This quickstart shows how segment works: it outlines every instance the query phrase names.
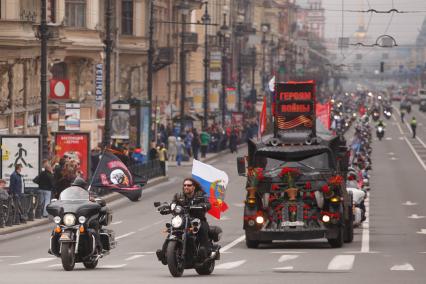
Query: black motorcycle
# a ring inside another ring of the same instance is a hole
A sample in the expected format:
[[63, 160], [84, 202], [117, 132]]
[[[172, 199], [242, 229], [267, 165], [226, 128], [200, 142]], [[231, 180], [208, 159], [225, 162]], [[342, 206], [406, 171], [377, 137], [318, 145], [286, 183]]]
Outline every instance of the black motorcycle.
[[53, 200], [47, 207], [48, 213], [53, 216], [55, 226], [51, 235], [49, 253], [61, 258], [63, 269], [69, 271], [74, 269], [75, 263], [82, 262], [87, 269], [92, 269], [96, 268], [99, 259], [108, 254], [116, 246], [115, 235], [112, 230], [104, 229], [101, 227], [109, 225], [112, 219], [112, 215], [103, 199], [95, 199], [95, 203], [89, 200], [89, 192], [80, 187], [72, 186], [63, 191], [60, 195], [59, 200]]
[[201, 275], [209, 275], [213, 272], [215, 265], [215, 261], [220, 259], [219, 245], [212, 243], [217, 243], [220, 239], [222, 232], [221, 228], [216, 226], [210, 226], [208, 234], [212, 250], [212, 255], [205, 248], [201, 246], [197, 239], [197, 234], [201, 225], [201, 220], [190, 216], [199, 216], [204, 213], [205, 208], [201, 206], [182, 206], [174, 204], [155, 202], [154, 205], [162, 215], [172, 214], [172, 219], [170, 223], [166, 223], [166, 230], [168, 234], [162, 248], [156, 251], [158, 259], [164, 265], [168, 265], [169, 271], [173, 277], [181, 277], [185, 269], [190, 269], [195, 268], [196, 272]]
[[379, 140], [380, 142], [384, 136], [384, 133], [385, 131], [383, 126], [378, 126], [376, 132], [377, 137]]
[[372, 117], [374, 121], [378, 121], [380, 117], [380, 112], [376, 110], [376, 112], [375, 110], [372, 114]]

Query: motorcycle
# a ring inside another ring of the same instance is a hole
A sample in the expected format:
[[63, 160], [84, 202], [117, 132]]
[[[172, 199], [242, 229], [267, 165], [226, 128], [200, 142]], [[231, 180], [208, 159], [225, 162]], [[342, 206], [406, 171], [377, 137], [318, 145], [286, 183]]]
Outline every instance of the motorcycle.
[[201, 246], [197, 239], [197, 235], [201, 225], [201, 220], [190, 216], [198, 216], [204, 212], [204, 207], [200, 206], [182, 206], [174, 204], [155, 202], [154, 205], [162, 215], [172, 214], [172, 218], [170, 223], [166, 223], [166, 231], [168, 234], [162, 248], [156, 251], [158, 260], [164, 265], [168, 265], [169, 271], [173, 277], [181, 277], [185, 269], [190, 269], [195, 268], [196, 272], [201, 275], [209, 275], [213, 272], [215, 265], [215, 261], [220, 259], [219, 245], [213, 243], [219, 242], [222, 232], [219, 226], [210, 226], [208, 233], [210, 244], [212, 248], [212, 254], [208, 255], [207, 250]]
[[384, 136], [384, 127], [382, 126], [378, 126], [376, 133], [377, 137], [379, 140], [380, 142]]
[[70, 271], [74, 269], [75, 263], [80, 262], [88, 269], [92, 269], [96, 268], [99, 259], [105, 256], [116, 246], [115, 235], [112, 230], [104, 229], [101, 227], [109, 225], [112, 220], [112, 213], [106, 206], [106, 202], [102, 199], [95, 199], [95, 203], [89, 200], [89, 192], [80, 187], [72, 186], [63, 191], [60, 195], [59, 200], [53, 199], [51, 203], [47, 206], [47, 210], [50, 215], [54, 216], [53, 220], [55, 225], [51, 235], [49, 253], [60, 258], [65, 271]]
[[383, 115], [384, 113], [384, 117], [387, 119], [390, 119], [392, 115], [392, 113], [388, 110], [384, 110]]
[[378, 111], [374, 111], [372, 115], [372, 117], [374, 121], [378, 121], [380, 117], [380, 113]]

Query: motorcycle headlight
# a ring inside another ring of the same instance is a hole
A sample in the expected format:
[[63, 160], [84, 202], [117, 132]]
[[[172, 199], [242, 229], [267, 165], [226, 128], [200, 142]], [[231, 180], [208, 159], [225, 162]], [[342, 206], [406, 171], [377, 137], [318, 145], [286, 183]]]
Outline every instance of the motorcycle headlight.
[[76, 220], [76, 216], [75, 218], [74, 214], [65, 214], [63, 218], [64, 225], [67, 226], [71, 226], [75, 225]]
[[181, 227], [182, 223], [183, 223], [183, 219], [179, 216], [175, 216], [172, 220], [171, 223], [173, 227], [173, 228], [177, 228]]
[[80, 224], [84, 224], [86, 221], [86, 217], [84, 216], [80, 216], [78, 220]]
[[184, 209], [180, 206], [176, 206], [174, 210], [175, 213], [180, 214], [183, 210]]
[[53, 219], [54, 223], [59, 224], [61, 222], [61, 218], [59, 216], [55, 216]]

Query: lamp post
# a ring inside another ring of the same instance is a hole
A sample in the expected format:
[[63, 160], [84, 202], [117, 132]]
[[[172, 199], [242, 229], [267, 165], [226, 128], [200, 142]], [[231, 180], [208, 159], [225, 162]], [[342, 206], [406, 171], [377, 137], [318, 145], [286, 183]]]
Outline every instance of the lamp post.
[[105, 47], [105, 54], [106, 52], [105, 61], [105, 67], [106, 71], [105, 78], [105, 122], [103, 142], [103, 148], [109, 147], [110, 143], [110, 139], [111, 135], [110, 136], [111, 114], [110, 92], [111, 70], [111, 58], [113, 41], [111, 36], [112, 30], [112, 11], [113, 9], [112, 4], [112, 0], [107, 0], [106, 5], [107, 3], [106, 12], [106, 37], [104, 41]]
[[262, 35], [262, 42], [261, 40], [262, 48], [262, 88], [260, 89], [264, 90], [266, 83], [266, 45], [267, 43], [266, 38], [266, 34], [269, 30], [269, 25], [267, 24], [263, 24], [261, 25]]
[[208, 26], [210, 23], [210, 16], [208, 13], [208, 1], [204, 1], [205, 7], [205, 12], [203, 16], [202, 17], [202, 22], [204, 26], [204, 35], [205, 39], [204, 46], [204, 61], [203, 59], [204, 67], [204, 99], [203, 103], [204, 111], [204, 115], [203, 128], [207, 130], [208, 124], [208, 99], [209, 89], [208, 72], [209, 68], [208, 47]]
[[186, 62], [185, 39], [185, 28], [186, 16], [189, 12], [189, 3], [185, 0], [178, 6], [182, 13], [181, 18], [181, 39], [180, 62], [180, 80], [181, 87], [180, 110], [180, 132], [184, 134], [184, 115], [185, 111], [186, 89]]
[[40, 82], [41, 86], [40, 91], [41, 89], [41, 120], [40, 129], [42, 149], [42, 157], [47, 160], [49, 152], [47, 140], [48, 136], [47, 121], [47, 42], [49, 36], [47, 26], [46, 0], [41, 0], [41, 19], [39, 31], [39, 34], [41, 42], [41, 55], [40, 59], [41, 61], [41, 65], [40, 69], [41, 75]]
[[[149, 127], [148, 136], [148, 145], [150, 145], [152, 138], [152, 100], [153, 78], [153, 66], [154, 44], [153, 40], [154, 34], [154, 0], [150, 0], [149, 5], [150, 3], [150, 9], [149, 32], [149, 38], [148, 61], [147, 88], [148, 106], [149, 110], [148, 123]], [[137, 132], [138, 140], [140, 144], [140, 133]], [[136, 145], [139, 147], [142, 145]]]
[[222, 72], [221, 76], [222, 94], [221, 98], [222, 120], [222, 128], [226, 127], [225, 126], [226, 104], [226, 85], [227, 79], [226, 81], [227, 72], [226, 74], [227, 54], [227, 35], [229, 31], [229, 27], [227, 26], [226, 19], [227, 15], [225, 12], [223, 15], [223, 24], [220, 28], [220, 31], [218, 32], [222, 49], [221, 64], [221, 72]]

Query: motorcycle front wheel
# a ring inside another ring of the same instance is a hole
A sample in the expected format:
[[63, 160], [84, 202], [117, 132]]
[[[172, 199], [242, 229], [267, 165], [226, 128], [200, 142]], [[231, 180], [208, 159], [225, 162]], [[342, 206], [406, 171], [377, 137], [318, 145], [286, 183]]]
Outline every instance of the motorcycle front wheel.
[[183, 275], [184, 269], [184, 261], [182, 258], [182, 248], [181, 244], [175, 241], [173, 241], [168, 243], [167, 250], [166, 254], [168, 267], [170, 272], [173, 277], [180, 277]]
[[75, 244], [73, 243], [62, 243], [61, 254], [61, 259], [63, 268], [67, 271], [71, 271], [74, 269], [75, 263]]

